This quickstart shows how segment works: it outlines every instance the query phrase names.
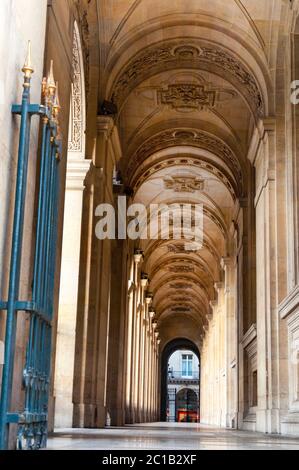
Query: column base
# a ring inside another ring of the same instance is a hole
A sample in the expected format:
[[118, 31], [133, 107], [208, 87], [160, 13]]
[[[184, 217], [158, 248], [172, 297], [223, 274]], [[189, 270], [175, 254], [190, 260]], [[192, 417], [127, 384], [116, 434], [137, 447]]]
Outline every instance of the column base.
[[73, 427], [78, 428], [101, 428], [105, 427], [106, 423], [106, 407], [96, 404], [74, 404], [73, 423]]
[[281, 434], [295, 436], [299, 436], [299, 412], [288, 412], [288, 414], [281, 419], [281, 427], [280, 425], [281, 430]]

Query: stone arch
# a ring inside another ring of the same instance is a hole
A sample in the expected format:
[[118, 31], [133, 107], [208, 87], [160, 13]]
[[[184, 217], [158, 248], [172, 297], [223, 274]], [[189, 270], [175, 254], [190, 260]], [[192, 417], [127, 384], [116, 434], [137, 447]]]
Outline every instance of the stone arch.
[[227, 49], [205, 41], [196, 41], [192, 38], [184, 38], [166, 41], [162, 43], [152, 44], [144, 50], [140, 51], [127, 62], [124, 67], [119, 73], [111, 87], [110, 94], [111, 100], [121, 107], [125, 101], [130, 92], [147, 77], [152, 76], [164, 69], [171, 69], [175, 70], [181, 66], [183, 61], [185, 67], [195, 69], [200, 66], [202, 70], [212, 71], [217, 74], [221, 75], [223, 70], [227, 73], [229, 80], [243, 95], [249, 108], [258, 117], [265, 115], [266, 102], [259, 84], [255, 76], [249, 68], [237, 57], [233, 55]]
[[187, 338], [176, 338], [165, 345], [161, 354], [161, 363], [160, 367], [161, 373], [161, 400], [160, 417], [161, 421], [166, 421], [166, 408], [167, 386], [167, 380], [166, 382], [168, 360], [172, 353], [179, 349], [183, 349], [190, 350], [196, 354], [198, 358], [200, 364], [200, 353], [197, 345]]

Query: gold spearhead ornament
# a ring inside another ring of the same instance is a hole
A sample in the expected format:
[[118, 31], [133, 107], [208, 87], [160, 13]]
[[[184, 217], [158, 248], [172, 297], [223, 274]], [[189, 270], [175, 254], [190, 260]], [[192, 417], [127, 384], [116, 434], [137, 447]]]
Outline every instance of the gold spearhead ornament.
[[49, 91], [51, 95], [54, 95], [56, 87], [55, 82], [53, 70], [53, 60], [51, 60], [50, 64], [50, 68], [47, 79], [47, 83]]
[[31, 60], [31, 42], [29, 39], [28, 44], [27, 53], [24, 66], [23, 65], [22, 71], [25, 75], [26, 78], [30, 78], [32, 73], [34, 73], [34, 71]]

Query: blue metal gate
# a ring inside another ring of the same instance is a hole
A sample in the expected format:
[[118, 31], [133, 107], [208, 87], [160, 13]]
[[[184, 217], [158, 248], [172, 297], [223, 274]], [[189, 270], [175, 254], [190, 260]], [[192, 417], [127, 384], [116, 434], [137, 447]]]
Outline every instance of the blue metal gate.
[[[31, 63], [30, 42], [27, 59], [23, 68], [24, 76], [22, 104], [12, 106], [12, 113], [20, 116], [20, 128], [12, 242], [10, 265], [8, 300], [0, 302], [0, 309], [6, 312], [5, 350], [1, 392], [0, 423], [0, 449], [7, 449], [11, 424], [18, 425], [16, 448], [21, 449], [38, 449], [46, 445], [47, 433], [51, 346], [51, 327], [53, 311], [53, 304], [56, 236], [59, 159], [61, 151], [61, 145], [58, 133], [58, 123], [59, 103], [57, 85], [54, 80], [52, 62], [50, 73], [42, 83], [43, 105], [30, 104], [30, 84], [33, 71]], [[41, 140], [39, 160], [38, 199], [33, 278], [31, 298], [24, 301], [19, 298], [20, 275], [24, 226], [24, 217], [27, 181], [27, 173], [30, 142], [30, 128], [31, 120], [34, 115], [39, 116], [41, 121]], [[19, 312], [28, 312], [30, 319], [25, 365], [23, 371], [24, 405], [22, 410], [12, 410], [11, 405], [16, 337], [17, 318]]]

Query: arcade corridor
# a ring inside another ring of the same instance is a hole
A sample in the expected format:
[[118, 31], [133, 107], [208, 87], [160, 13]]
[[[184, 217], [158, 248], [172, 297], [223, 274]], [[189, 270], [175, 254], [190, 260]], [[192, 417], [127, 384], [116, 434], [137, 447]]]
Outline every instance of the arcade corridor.
[[[37, 449], [46, 447], [49, 430], [49, 448], [151, 447], [222, 448], [299, 448], [298, 442], [283, 436], [299, 436], [299, 98], [299, 0], [0, 0], [0, 48], [2, 64], [0, 83], [1, 206], [0, 211], [0, 449]], [[173, 363], [169, 360], [175, 351], [181, 351]], [[166, 423], [166, 419], [193, 423]]]

